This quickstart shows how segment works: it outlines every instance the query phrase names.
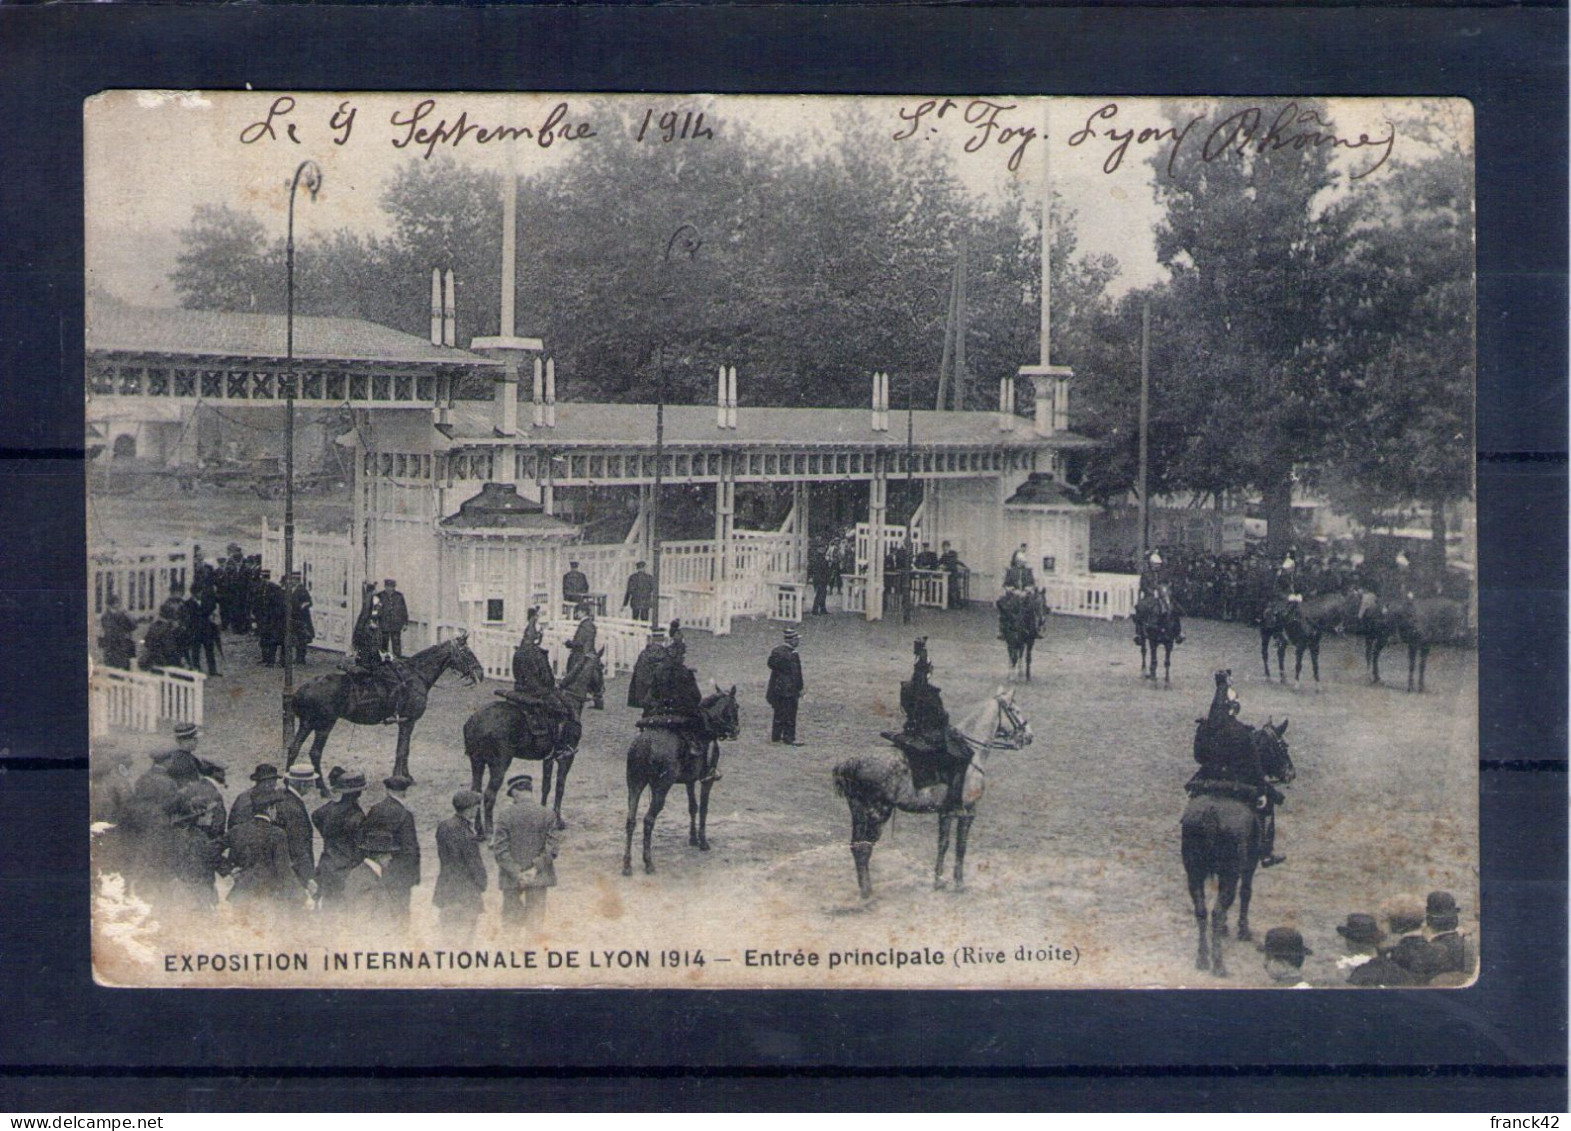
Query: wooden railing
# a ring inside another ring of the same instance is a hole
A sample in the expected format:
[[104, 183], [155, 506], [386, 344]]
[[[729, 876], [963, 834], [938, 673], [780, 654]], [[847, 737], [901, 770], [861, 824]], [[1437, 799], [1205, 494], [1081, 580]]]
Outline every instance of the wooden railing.
[[1138, 576], [1123, 574], [1092, 573], [1063, 577], [1047, 577], [1042, 583], [1048, 605], [1054, 614], [1089, 617], [1106, 620], [1131, 617], [1134, 611], [1138, 589]]
[[106, 735], [114, 728], [150, 733], [157, 731], [163, 722], [183, 722], [202, 725], [205, 676], [199, 672], [173, 668], [143, 672], [91, 665], [89, 679], [90, 701], [90, 733], [95, 737]]

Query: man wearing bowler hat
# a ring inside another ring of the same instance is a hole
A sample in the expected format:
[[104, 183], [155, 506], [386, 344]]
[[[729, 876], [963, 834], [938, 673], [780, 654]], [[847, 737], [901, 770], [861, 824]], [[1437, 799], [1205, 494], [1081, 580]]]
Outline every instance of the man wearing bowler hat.
[[1466, 986], [1476, 968], [1477, 957], [1470, 939], [1460, 928], [1459, 910], [1454, 895], [1448, 891], [1434, 891], [1427, 896], [1424, 934], [1429, 939], [1435, 972], [1430, 985]]
[[1380, 944], [1387, 937], [1374, 916], [1366, 913], [1352, 913], [1336, 930], [1343, 938], [1347, 953], [1336, 960], [1338, 969], [1348, 972], [1347, 985], [1359, 987], [1402, 987], [1416, 984], [1411, 974], [1380, 951]]
[[232, 828], [247, 823], [254, 813], [256, 800], [263, 795], [275, 795], [280, 789], [280, 775], [276, 765], [269, 763], [262, 763], [257, 765], [250, 776], [253, 786], [237, 796], [229, 811], [228, 826]]
[[312, 822], [322, 839], [322, 852], [315, 871], [322, 910], [338, 910], [343, 904], [345, 876], [362, 862], [360, 836], [367, 816], [358, 803], [366, 784], [364, 774], [350, 772], [341, 767], [333, 767], [328, 774], [328, 787], [335, 797], [312, 813]]
[[537, 928], [543, 920], [548, 889], [557, 883], [553, 864], [561, 841], [551, 809], [534, 803], [532, 776], [520, 773], [506, 782], [510, 806], [496, 817], [491, 849], [498, 865], [498, 885], [502, 894], [502, 915], [504, 924], [520, 924], [529, 929]]
[[389, 887], [387, 873], [397, 855], [397, 845], [392, 833], [384, 829], [364, 828], [357, 844], [361, 861], [344, 875], [342, 901], [344, 911], [360, 924], [382, 925], [391, 922], [401, 922], [398, 916], [396, 895]]
[[292, 909], [302, 907], [308, 889], [297, 874], [290, 857], [287, 833], [277, 822], [277, 813], [286, 791], [277, 787], [276, 770], [271, 787], [264, 792], [258, 792], [262, 787], [248, 791], [250, 814], [241, 822], [232, 822], [228, 838], [229, 863], [235, 871], [235, 881], [228, 898], [232, 904], [257, 903]]
[[438, 909], [442, 933], [450, 942], [465, 943], [472, 939], [476, 923], [483, 906], [483, 893], [487, 885], [487, 874], [480, 852], [481, 837], [476, 830], [476, 821], [482, 801], [482, 794], [469, 790], [459, 790], [452, 798], [454, 815], [438, 824], [436, 834], [439, 868], [432, 901]]
[[793, 746], [802, 745], [797, 741], [796, 726], [798, 705], [804, 686], [801, 662], [798, 652], [799, 636], [795, 629], [787, 627], [784, 632], [783, 641], [772, 650], [766, 662], [770, 673], [765, 697], [773, 710], [771, 742], [780, 742]]
[[421, 882], [421, 857], [414, 816], [407, 805], [404, 795], [413, 782], [400, 774], [384, 779], [385, 798], [367, 811], [363, 834], [378, 830], [387, 832], [392, 836], [395, 849], [394, 856], [383, 871], [383, 885], [391, 901], [394, 918], [401, 923], [408, 923], [412, 888]]
[[1265, 969], [1275, 983], [1293, 988], [1311, 988], [1307, 981], [1302, 980], [1302, 966], [1304, 958], [1313, 953], [1304, 943], [1301, 933], [1295, 928], [1283, 926], [1269, 929], [1259, 949], [1263, 952]]

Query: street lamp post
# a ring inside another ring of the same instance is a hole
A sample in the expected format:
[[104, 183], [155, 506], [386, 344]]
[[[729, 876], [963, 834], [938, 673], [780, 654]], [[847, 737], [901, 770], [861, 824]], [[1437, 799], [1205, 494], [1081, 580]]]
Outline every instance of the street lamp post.
[[303, 180], [312, 200], [316, 198], [322, 183], [322, 171], [314, 161], [305, 160], [296, 168], [290, 187], [286, 252], [285, 487], [283, 586], [284, 590], [282, 725], [283, 758], [287, 764], [293, 733], [293, 713], [294, 598], [289, 586], [294, 562], [294, 429], [296, 378], [293, 364], [294, 356], [294, 208], [297, 191]]
[[[651, 575], [653, 592], [650, 609], [651, 628], [661, 624], [660, 606], [661, 598], [661, 557], [660, 521], [663, 480], [664, 420], [667, 392], [665, 362], [665, 343], [663, 339], [657, 347], [657, 398], [655, 424], [655, 469], [649, 518], [652, 565]], [[695, 226], [684, 222], [674, 230], [665, 245], [662, 261], [662, 276], [667, 276], [672, 254], [678, 247], [690, 259], [695, 257], [702, 241]], [[669, 279], [662, 278], [662, 291]]]

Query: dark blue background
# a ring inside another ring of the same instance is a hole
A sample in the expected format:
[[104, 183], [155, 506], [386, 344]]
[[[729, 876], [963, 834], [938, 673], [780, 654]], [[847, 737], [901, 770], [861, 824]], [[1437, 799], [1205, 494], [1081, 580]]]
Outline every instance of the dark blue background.
[[[548, 1107], [1202, 1108], [1562, 1111], [1566, 1108], [1566, 12], [1557, 8], [1075, 9], [763, 6], [739, 8], [0, 8], [0, 458], [0, 734], [8, 750], [0, 783], [0, 1108], [47, 1110]], [[1468, 96], [1478, 113], [1483, 977], [1470, 991], [1417, 993], [430, 993], [111, 991], [90, 982], [87, 924], [82, 423], [82, 99], [112, 87], [260, 89], [1399, 95]]]

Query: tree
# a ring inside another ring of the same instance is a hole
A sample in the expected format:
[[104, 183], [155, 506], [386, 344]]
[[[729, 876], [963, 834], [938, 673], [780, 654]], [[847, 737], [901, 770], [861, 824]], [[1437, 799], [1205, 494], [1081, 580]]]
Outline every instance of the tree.
[[195, 309], [267, 312], [282, 311], [286, 299], [281, 244], [276, 249], [269, 246], [263, 224], [252, 215], [235, 211], [226, 205], [198, 205], [194, 211], [191, 224], [180, 233], [182, 247], [171, 279], [184, 307]]
[[[1261, 491], [1268, 521], [1268, 548], [1280, 553], [1291, 539], [1291, 504], [1295, 471], [1312, 478], [1329, 451], [1339, 444], [1348, 411], [1348, 367], [1335, 364], [1330, 345], [1345, 319], [1347, 248], [1357, 214], [1347, 195], [1334, 192], [1340, 178], [1327, 148], [1250, 144], [1233, 145], [1218, 155], [1195, 145], [1180, 148], [1171, 174], [1157, 177], [1156, 194], [1166, 213], [1156, 232], [1158, 260], [1171, 274], [1153, 306], [1152, 370], [1161, 375], [1160, 415], [1183, 423], [1186, 431], [1172, 479], [1203, 493], [1245, 487]], [[1221, 103], [1210, 116], [1220, 123], [1248, 105]], [[1324, 108], [1300, 103], [1301, 111], [1325, 114]]]

